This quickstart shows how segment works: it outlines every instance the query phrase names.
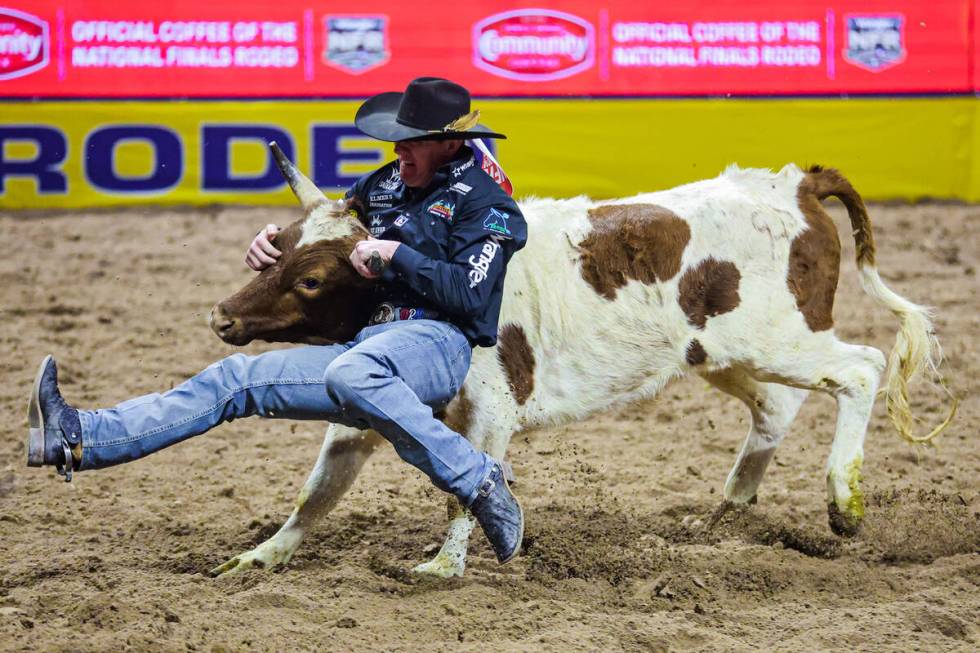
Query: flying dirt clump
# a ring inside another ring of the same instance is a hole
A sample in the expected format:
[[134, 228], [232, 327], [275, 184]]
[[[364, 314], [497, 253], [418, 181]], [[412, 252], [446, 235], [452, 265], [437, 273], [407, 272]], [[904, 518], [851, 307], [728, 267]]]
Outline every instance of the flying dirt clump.
[[633, 516], [623, 511], [608, 512], [602, 509], [590, 510], [572, 510], [552, 504], [537, 510], [536, 526], [525, 534], [525, 554], [529, 562], [526, 573], [527, 579], [549, 584], [556, 580], [575, 578], [590, 580], [604, 580], [616, 587], [635, 578], [646, 578], [659, 572], [665, 562], [667, 553], [663, 545], [644, 536], [650, 531]]
[[898, 562], [930, 563], [939, 558], [960, 554], [980, 552], [980, 513], [959, 494], [948, 494], [933, 490], [902, 489], [872, 492], [868, 502], [868, 516], [861, 537], [884, 562]]
[[[809, 557], [830, 559], [837, 558], [841, 553], [841, 539], [823, 534], [814, 527], [808, 526], [802, 527], [790, 524], [785, 518], [769, 514], [762, 507], [724, 502], [709, 510], [705, 505], [683, 505], [667, 511], [656, 522], [657, 531], [671, 544], [694, 544], [715, 545], [727, 539], [740, 539], [748, 543], [770, 546], [780, 544], [785, 548], [797, 551]], [[694, 515], [701, 515], [703, 519], [690, 519]]]

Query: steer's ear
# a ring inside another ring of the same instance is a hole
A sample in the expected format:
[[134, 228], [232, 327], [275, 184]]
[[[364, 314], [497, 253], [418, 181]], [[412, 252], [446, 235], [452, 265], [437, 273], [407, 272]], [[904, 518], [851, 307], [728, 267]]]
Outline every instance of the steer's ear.
[[307, 215], [315, 208], [327, 202], [327, 198], [312, 181], [307, 178], [285, 155], [274, 140], [269, 145], [280, 171], [290, 186]]

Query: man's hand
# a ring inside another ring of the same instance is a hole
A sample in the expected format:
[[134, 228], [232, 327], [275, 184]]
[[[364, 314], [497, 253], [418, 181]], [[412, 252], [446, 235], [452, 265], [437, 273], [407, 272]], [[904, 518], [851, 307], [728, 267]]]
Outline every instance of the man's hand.
[[271, 244], [277, 234], [282, 230], [274, 224], [267, 224], [256, 236], [253, 240], [246, 254], [245, 261], [248, 266], [256, 271], [260, 271], [275, 263], [277, 259], [281, 256], [281, 252]]
[[379, 277], [380, 273], [376, 274], [369, 269], [367, 264], [373, 253], [377, 252], [386, 266], [390, 261], [395, 251], [401, 243], [397, 241], [383, 240], [372, 239], [359, 241], [355, 246], [349, 258], [356, 271], [362, 276], [369, 279], [375, 279]]

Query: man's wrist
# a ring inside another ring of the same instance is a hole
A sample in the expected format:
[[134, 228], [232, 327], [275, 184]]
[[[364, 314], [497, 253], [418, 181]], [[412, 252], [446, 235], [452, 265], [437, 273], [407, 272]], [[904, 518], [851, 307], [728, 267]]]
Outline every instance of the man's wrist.
[[400, 245], [403, 244], [398, 241], [386, 241], [387, 250], [384, 254], [386, 259], [390, 261], [398, 250]]
[[423, 255], [418, 252], [407, 245], [399, 242], [400, 247], [397, 247], [389, 260], [392, 267], [396, 272], [405, 273], [410, 273], [415, 271], [423, 261]]

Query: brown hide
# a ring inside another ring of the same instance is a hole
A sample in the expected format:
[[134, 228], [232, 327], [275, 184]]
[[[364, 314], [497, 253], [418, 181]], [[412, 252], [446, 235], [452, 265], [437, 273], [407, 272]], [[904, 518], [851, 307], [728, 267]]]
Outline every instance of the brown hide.
[[[283, 253], [277, 262], [259, 273], [241, 290], [216, 305], [211, 313], [211, 326], [219, 337], [230, 344], [243, 345], [255, 339], [276, 342], [323, 344], [349, 341], [367, 322], [373, 305], [371, 288], [374, 282], [363, 278], [351, 266], [348, 258], [356, 242], [367, 236], [359, 230], [345, 238], [316, 242], [297, 249], [304, 220], [299, 220], [276, 235], [274, 244]], [[315, 282], [319, 285], [315, 288], [307, 288], [304, 284]]]
[[583, 279], [600, 295], [610, 300], [615, 299], [616, 292], [632, 278], [645, 284], [668, 281], [680, 271], [682, 254], [691, 237], [690, 228], [684, 220], [666, 208], [648, 204], [602, 206], [589, 210], [589, 218], [594, 228], [578, 245]]
[[791, 247], [787, 283], [808, 326], [814, 332], [831, 329], [833, 325], [833, 304], [839, 276], [841, 248], [837, 228], [819, 201], [831, 195], [839, 197], [848, 209], [855, 239], [858, 266], [874, 265], [875, 245], [870, 223], [862, 200], [847, 180], [835, 170], [813, 166], [798, 187], [798, 205], [807, 222], [807, 228], [793, 240]]
[[694, 366], [702, 364], [707, 360], [707, 354], [700, 341], [695, 338], [690, 341], [686, 349], [686, 353], [685, 357], [688, 364]]
[[699, 262], [684, 273], [679, 283], [679, 303], [690, 323], [699, 329], [704, 329], [709, 318], [734, 310], [740, 304], [739, 288], [741, 274], [733, 262], [708, 258]]
[[533, 391], [535, 362], [534, 354], [523, 329], [520, 325], [508, 323], [499, 330], [497, 352], [498, 359], [506, 374], [510, 390], [518, 405], [524, 405]]

